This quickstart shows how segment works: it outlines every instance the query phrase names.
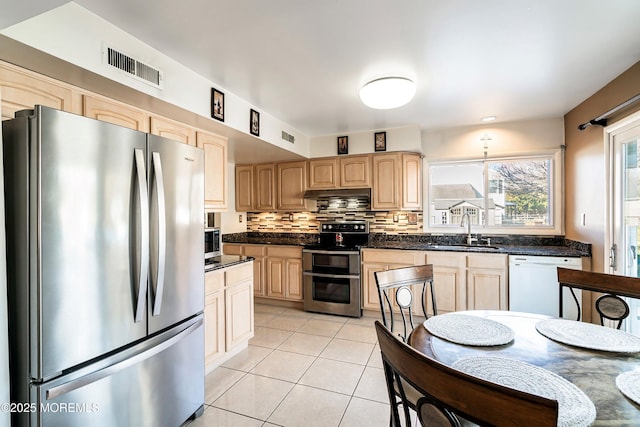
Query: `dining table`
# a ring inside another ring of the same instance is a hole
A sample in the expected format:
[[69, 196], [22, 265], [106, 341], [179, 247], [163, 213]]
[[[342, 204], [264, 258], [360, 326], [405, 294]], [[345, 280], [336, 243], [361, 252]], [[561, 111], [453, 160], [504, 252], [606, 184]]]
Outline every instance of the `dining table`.
[[478, 310], [474, 311], [456, 312], [496, 321], [512, 329], [514, 338], [507, 344], [483, 346], [458, 344], [430, 333], [422, 323], [414, 328], [407, 341], [410, 346], [450, 367], [462, 359], [480, 356], [494, 356], [517, 360], [531, 364], [556, 374], [578, 387], [594, 404], [596, 411], [594, 426], [640, 426], [640, 407], [621, 393], [616, 384], [616, 378], [623, 373], [640, 369], [640, 352], [614, 352], [590, 349], [561, 343], [543, 336], [536, 328], [537, 323], [552, 317], [542, 315], [509, 311]]

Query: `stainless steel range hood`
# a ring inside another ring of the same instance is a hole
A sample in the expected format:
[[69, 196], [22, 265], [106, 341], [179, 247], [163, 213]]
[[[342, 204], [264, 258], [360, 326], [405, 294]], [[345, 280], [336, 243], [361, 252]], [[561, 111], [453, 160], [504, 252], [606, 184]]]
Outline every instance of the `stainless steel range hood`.
[[365, 197], [370, 199], [371, 193], [371, 189], [367, 188], [360, 188], [358, 189], [337, 189], [315, 190], [307, 190], [304, 194], [304, 199], [311, 199], [316, 200], [320, 198], [350, 198]]

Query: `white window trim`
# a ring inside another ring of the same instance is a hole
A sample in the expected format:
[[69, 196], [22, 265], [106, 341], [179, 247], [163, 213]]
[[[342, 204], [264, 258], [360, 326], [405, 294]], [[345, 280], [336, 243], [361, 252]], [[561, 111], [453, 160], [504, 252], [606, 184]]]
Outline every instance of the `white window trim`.
[[[430, 202], [429, 193], [430, 185], [429, 181], [430, 175], [430, 166], [442, 164], [461, 163], [472, 163], [502, 160], [524, 160], [539, 157], [551, 157], [552, 164], [551, 175], [553, 190], [550, 212], [553, 216], [553, 225], [533, 227], [503, 227], [493, 226], [489, 227], [472, 225], [472, 233], [476, 233], [488, 235], [542, 235], [546, 236], [553, 235], [564, 235], [565, 214], [564, 189], [564, 146], [558, 149], [530, 152], [520, 154], [487, 156], [483, 157], [461, 158], [425, 159], [425, 164], [423, 168], [426, 172], [423, 177], [425, 194], [423, 198], [426, 202], [423, 208], [423, 217], [425, 221], [423, 227], [425, 233], [440, 234], [465, 234], [467, 229], [451, 224], [444, 226], [432, 226], [429, 215]], [[486, 188], [489, 181], [484, 182]], [[483, 189], [486, 195], [487, 188]]]

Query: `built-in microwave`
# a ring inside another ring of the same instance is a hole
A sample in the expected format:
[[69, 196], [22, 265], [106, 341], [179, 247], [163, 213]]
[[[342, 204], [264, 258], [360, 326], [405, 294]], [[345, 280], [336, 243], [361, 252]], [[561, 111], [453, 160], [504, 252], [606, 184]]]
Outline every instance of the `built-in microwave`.
[[205, 259], [216, 257], [221, 255], [221, 237], [219, 228], [205, 228], [204, 235], [204, 247]]

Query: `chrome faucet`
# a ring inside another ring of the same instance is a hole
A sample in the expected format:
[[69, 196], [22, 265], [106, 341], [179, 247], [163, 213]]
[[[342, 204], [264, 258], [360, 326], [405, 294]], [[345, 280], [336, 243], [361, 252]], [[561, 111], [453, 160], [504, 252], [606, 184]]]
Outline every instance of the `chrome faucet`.
[[467, 245], [471, 245], [474, 244], [472, 243], [477, 241], [477, 238], [473, 238], [471, 234], [471, 221], [469, 213], [465, 212], [462, 216], [462, 219], [460, 224], [461, 228], [465, 226], [465, 220], [466, 218], [467, 232]]

